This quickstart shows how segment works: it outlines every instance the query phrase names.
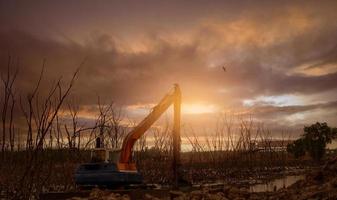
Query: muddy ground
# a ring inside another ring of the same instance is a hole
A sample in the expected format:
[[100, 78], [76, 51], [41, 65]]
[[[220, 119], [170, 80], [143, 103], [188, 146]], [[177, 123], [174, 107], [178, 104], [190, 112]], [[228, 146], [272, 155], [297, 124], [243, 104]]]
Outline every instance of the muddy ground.
[[250, 192], [246, 185], [202, 185], [198, 188], [181, 188], [180, 190], [158, 189], [147, 190], [141, 189], [117, 191], [95, 189], [74, 197], [64, 197], [64, 199], [81, 200], [87, 199], [114, 200], [131, 200], [135, 199], [156, 200], [163, 199], [168, 200], [172, 199], [177, 200], [205, 200], [250, 199], [254, 200], [265, 199], [284, 199], [288, 200], [295, 199], [337, 199], [337, 158], [329, 160], [324, 166], [306, 173], [304, 179], [299, 181], [288, 187], [269, 192]]

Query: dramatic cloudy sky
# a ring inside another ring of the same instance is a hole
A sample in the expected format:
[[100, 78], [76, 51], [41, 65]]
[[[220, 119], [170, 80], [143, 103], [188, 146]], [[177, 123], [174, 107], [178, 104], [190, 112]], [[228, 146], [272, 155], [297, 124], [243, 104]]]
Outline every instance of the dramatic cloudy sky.
[[[298, 127], [318, 121], [325, 121], [334, 127], [337, 123], [337, 1], [154, 1], [132, 1], [0, 1], [0, 56], [1, 72], [5, 71], [9, 54], [19, 59], [20, 72], [16, 88], [23, 92], [29, 89], [37, 78], [41, 68], [42, 60], [46, 59], [46, 80], [53, 80], [62, 75], [67, 78], [86, 57], [73, 93], [82, 105], [91, 106], [96, 104], [98, 95], [107, 101], [111, 100], [126, 107], [128, 117], [145, 116], [149, 109], [171, 88], [173, 83], [179, 83], [183, 93], [183, 124], [198, 127], [211, 127], [220, 112], [231, 112], [249, 114], [271, 127], [285, 128]], [[225, 73], [221, 67], [227, 68]]]

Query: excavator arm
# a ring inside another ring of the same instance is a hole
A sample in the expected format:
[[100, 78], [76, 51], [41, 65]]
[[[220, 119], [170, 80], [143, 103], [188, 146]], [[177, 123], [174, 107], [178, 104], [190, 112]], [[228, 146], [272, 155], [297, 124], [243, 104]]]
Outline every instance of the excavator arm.
[[173, 146], [174, 156], [173, 165], [175, 175], [177, 172], [176, 166], [180, 165], [179, 151], [180, 153], [180, 112], [181, 96], [181, 92], [178, 84], [175, 84], [173, 92], [171, 92], [164, 97], [152, 110], [149, 115], [136, 126], [124, 139], [120, 155], [119, 161], [117, 164], [118, 169], [121, 171], [136, 171], [136, 167], [134, 163], [132, 163], [132, 150], [135, 143], [154, 123], [173, 103], [174, 107], [174, 116], [173, 139]]

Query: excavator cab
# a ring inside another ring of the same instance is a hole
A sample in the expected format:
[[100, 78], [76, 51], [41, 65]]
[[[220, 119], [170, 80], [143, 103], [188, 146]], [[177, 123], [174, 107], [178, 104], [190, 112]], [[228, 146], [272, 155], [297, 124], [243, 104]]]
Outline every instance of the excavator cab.
[[108, 150], [104, 148], [101, 141], [101, 137], [97, 137], [96, 139], [96, 143], [95, 150], [94, 148], [91, 152], [91, 162], [95, 163], [98, 162], [106, 162], [110, 159], [109, 158]]
[[153, 124], [173, 103], [174, 107], [173, 148], [174, 155], [173, 158], [173, 168], [175, 179], [175, 184], [178, 184], [179, 177], [178, 172], [179, 174], [178, 166], [180, 166], [180, 113], [181, 95], [179, 86], [176, 84], [173, 91], [166, 95], [151, 111], [148, 116], [129, 132], [123, 141], [122, 147], [120, 151], [112, 151], [104, 148], [102, 139], [104, 138], [99, 136], [96, 140], [96, 147], [91, 154], [91, 162], [79, 166], [75, 173], [75, 181], [77, 185], [84, 186], [122, 186], [142, 183], [143, 179], [141, 175], [136, 168], [136, 164], [132, 162], [132, 150], [135, 143]]

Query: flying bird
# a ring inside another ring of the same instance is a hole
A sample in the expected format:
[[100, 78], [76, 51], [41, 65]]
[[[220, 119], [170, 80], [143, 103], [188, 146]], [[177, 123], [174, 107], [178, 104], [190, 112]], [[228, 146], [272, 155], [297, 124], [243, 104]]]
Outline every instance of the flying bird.
[[224, 65], [222, 68], [224, 71], [225, 73], [226, 71], [226, 69]]

